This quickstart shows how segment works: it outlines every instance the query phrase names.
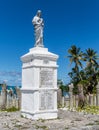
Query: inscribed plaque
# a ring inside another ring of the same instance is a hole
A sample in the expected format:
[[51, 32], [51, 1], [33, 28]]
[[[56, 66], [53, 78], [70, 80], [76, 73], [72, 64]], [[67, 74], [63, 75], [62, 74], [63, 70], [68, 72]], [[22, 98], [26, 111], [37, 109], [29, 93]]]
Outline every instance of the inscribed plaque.
[[47, 90], [41, 90], [40, 95], [40, 110], [44, 110], [53, 109], [54, 107], [54, 93], [51, 89], [51, 91]]
[[53, 69], [49, 68], [42, 68], [40, 72], [40, 87], [44, 87], [44, 88], [48, 87], [47, 88], [53, 87], [53, 76], [54, 74]]

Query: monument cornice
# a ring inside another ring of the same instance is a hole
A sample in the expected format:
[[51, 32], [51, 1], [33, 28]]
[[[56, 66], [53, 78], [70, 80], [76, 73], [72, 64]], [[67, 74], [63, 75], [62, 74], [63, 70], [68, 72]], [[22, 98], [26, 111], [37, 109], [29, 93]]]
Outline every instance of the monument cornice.
[[55, 54], [48, 51], [48, 48], [45, 48], [36, 47], [32, 48], [28, 51], [30, 52], [26, 54], [21, 57], [21, 59], [23, 62], [27, 62], [32, 61], [36, 59], [46, 59], [50, 60], [55, 61], [59, 58], [59, 56]]
[[39, 91], [39, 92], [43, 90], [48, 91], [46, 90], [50, 90], [57, 91], [59, 89], [57, 88], [38, 88], [40, 89], [34, 88], [22, 88], [21, 91], [24, 92], [28, 92], [26, 91], [31, 92]]
[[28, 66], [23, 66], [22, 69], [32, 68], [36, 67], [34, 68], [42, 68], [40, 67], [45, 68], [58, 68], [58, 65], [45, 65], [47, 66], [41, 65], [26, 65]]

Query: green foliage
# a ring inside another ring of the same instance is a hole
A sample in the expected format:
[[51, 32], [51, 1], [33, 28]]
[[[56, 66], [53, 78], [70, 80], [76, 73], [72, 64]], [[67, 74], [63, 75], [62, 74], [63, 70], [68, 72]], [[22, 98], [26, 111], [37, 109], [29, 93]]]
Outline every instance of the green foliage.
[[[68, 74], [70, 76], [71, 80], [70, 82], [74, 84], [74, 88], [73, 90], [74, 94], [77, 94], [78, 93], [77, 88], [77, 84], [79, 84], [79, 83], [83, 85], [84, 95], [90, 93], [96, 93], [96, 86], [99, 80], [99, 63], [97, 62], [99, 59], [98, 54], [97, 56], [97, 52], [90, 48], [87, 49], [85, 53], [81, 51], [82, 50], [74, 45], [68, 50], [69, 56], [67, 56], [69, 59], [71, 64], [74, 63], [74, 66]], [[86, 64], [83, 63], [86, 62]], [[84, 64], [84, 68], [83, 66]]]
[[69, 92], [69, 87], [67, 85], [63, 85], [61, 86], [60, 87], [60, 88], [62, 91]]
[[2, 111], [12, 112], [19, 111], [19, 109], [14, 107], [10, 108], [8, 108]]
[[73, 94], [76, 95], [78, 94], [78, 89], [77, 84], [73, 89]]
[[86, 113], [87, 114], [91, 113], [92, 114], [99, 114], [99, 106], [86, 106], [81, 109], [80, 107], [76, 109], [78, 110], [77, 111]]
[[58, 79], [57, 84], [59, 88], [60, 88], [62, 92], [62, 97], [63, 95], [64, 97], [63, 92], [69, 92], [69, 88], [68, 85], [64, 85], [62, 80]]
[[96, 94], [96, 87], [97, 86], [93, 87], [92, 93], [95, 94]]
[[65, 85], [62, 85], [58, 88], [60, 88], [62, 92], [62, 97], [63, 95], [64, 97], [63, 92], [69, 92], [69, 87]]
[[36, 129], [41, 129], [48, 130], [48, 127], [46, 126], [42, 126], [36, 125]]

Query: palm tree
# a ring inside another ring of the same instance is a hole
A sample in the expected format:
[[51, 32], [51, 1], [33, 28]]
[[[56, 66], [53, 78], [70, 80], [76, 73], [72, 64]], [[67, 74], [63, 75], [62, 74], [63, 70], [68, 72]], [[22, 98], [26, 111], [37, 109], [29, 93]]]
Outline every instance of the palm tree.
[[83, 53], [80, 48], [78, 48], [74, 45], [72, 46], [71, 47], [68, 51], [68, 53], [71, 55], [67, 56], [70, 60], [71, 65], [73, 62], [75, 65], [74, 69], [77, 75], [79, 75], [80, 80], [81, 80], [81, 76], [79, 72], [79, 67], [83, 68], [81, 61], [82, 59], [83, 61]]
[[88, 88], [87, 92], [88, 90], [91, 94], [93, 90], [93, 89], [97, 84], [97, 78], [99, 74], [99, 65], [97, 61], [99, 58], [97, 54], [97, 52], [90, 48], [89, 47], [86, 51], [86, 53], [84, 53], [84, 58], [87, 64], [85, 65], [87, 65], [85, 69], [86, 74], [86, 78], [89, 82]]
[[84, 60], [83, 55], [83, 53], [80, 48], [78, 48], [74, 45], [72, 46], [71, 47], [68, 51], [68, 52], [70, 55], [68, 57], [70, 60], [71, 65], [73, 62], [75, 65], [73, 69], [72, 67], [72, 72], [69, 73], [69, 76], [73, 79], [71, 80], [74, 85], [74, 89], [75, 93], [78, 93], [79, 97], [79, 106], [83, 107], [84, 103], [85, 99], [84, 101], [83, 85], [82, 86], [81, 82], [83, 79], [82, 78], [84, 77], [84, 73], [82, 69], [81, 71], [80, 68], [83, 68], [81, 61], [83, 61]]
[[71, 84], [72, 82], [75, 86], [80, 80], [79, 75], [75, 68], [72, 68], [72, 71], [67, 74], [69, 75], [71, 79]]
[[[81, 48], [77, 48], [74, 44], [68, 51], [68, 52], [70, 55], [68, 57], [70, 61], [71, 65], [73, 62], [75, 66], [74, 67], [70, 73], [67, 74], [71, 77], [71, 83], [75, 84], [74, 85], [74, 88], [78, 87], [77, 88], [77, 89], [79, 96], [79, 103], [83, 108], [83, 105], [85, 104], [85, 100], [84, 93], [85, 95], [90, 92], [91, 94], [93, 91], [93, 90], [97, 84], [97, 78], [99, 81], [99, 65], [97, 61], [99, 59], [97, 53], [97, 52], [92, 49], [90, 49], [90, 48], [86, 50], [86, 53], [84, 53], [79, 49]], [[82, 61], [86, 61], [86, 63], [87, 63], [85, 68], [83, 68], [81, 60]]]
[[91, 67], [95, 69], [98, 69], [98, 65], [97, 60], [99, 60], [99, 58], [97, 54], [97, 52], [90, 48], [89, 47], [86, 51], [86, 53], [84, 53], [85, 61], [87, 61], [87, 67]]

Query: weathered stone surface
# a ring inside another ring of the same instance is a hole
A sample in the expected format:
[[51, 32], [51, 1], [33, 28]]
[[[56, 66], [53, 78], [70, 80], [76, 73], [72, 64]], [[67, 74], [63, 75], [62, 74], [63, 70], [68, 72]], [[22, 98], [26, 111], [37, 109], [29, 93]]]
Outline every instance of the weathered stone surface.
[[21, 115], [20, 117], [20, 112], [13, 112], [9, 113], [5, 112], [0, 112], [0, 130], [67, 130], [65, 129], [72, 130], [99, 130], [99, 115], [93, 115], [89, 114], [87, 115], [81, 114], [77, 112], [72, 112], [60, 109], [58, 113], [58, 118], [54, 120], [45, 120], [39, 119], [41, 120], [36, 120], [36, 121], [24, 118]]
[[48, 51], [48, 48], [44, 48], [43, 41], [43, 27], [44, 25], [43, 20], [41, 17], [41, 12], [42, 11], [38, 10], [36, 15], [33, 19], [32, 22], [34, 26], [35, 34], [35, 43], [34, 47], [30, 49], [28, 53], [21, 57], [22, 63], [22, 87], [21, 91], [22, 95], [21, 110], [21, 114], [25, 117], [30, 118], [28, 119], [33, 119], [37, 120], [41, 118], [46, 119], [53, 119], [57, 118], [57, 76], [57, 67], [58, 67], [57, 63], [58, 55], [55, 54]]
[[[46, 119], [47, 119], [57, 118], [57, 66], [58, 68], [57, 63], [58, 55], [54, 54], [49, 52], [47, 48], [45, 48], [35, 47], [29, 50], [31, 51], [22, 57], [21, 58], [23, 63], [22, 68], [22, 86], [21, 90], [22, 94], [21, 111], [24, 117], [26, 117], [37, 120], [41, 118]], [[45, 60], [49, 61], [46, 64]]]
[[41, 10], [38, 10], [36, 16], [35, 15], [32, 21], [33, 25], [34, 25], [35, 35], [35, 46], [42, 47], [43, 47], [43, 29], [44, 25], [43, 18], [41, 18]]
[[96, 96], [96, 105], [99, 106], [99, 81], [98, 84], [96, 87], [96, 93], [97, 91]]
[[40, 87], [44, 87], [51, 88], [53, 87], [53, 84], [54, 80], [53, 82], [54, 74], [53, 69], [51, 68], [42, 68], [40, 72]]
[[1, 110], [6, 109], [7, 99], [7, 93], [6, 86], [5, 82], [2, 86], [1, 98], [2, 96], [1, 102], [0, 109], [3, 109]]

